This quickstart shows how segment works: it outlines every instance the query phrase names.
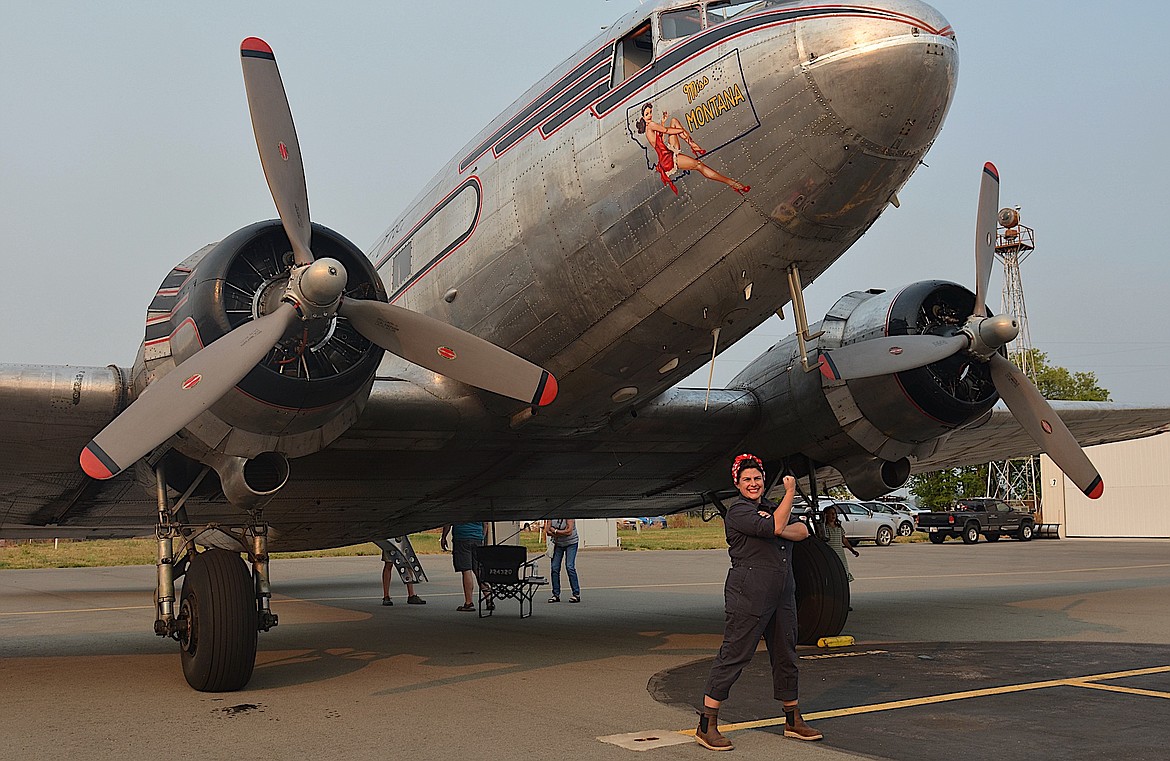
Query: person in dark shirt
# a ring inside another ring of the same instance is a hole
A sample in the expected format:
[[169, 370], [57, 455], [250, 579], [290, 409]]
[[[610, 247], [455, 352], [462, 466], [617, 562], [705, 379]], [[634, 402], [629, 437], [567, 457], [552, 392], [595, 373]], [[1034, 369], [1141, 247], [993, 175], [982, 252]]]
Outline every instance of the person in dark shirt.
[[762, 635], [765, 641], [772, 667], [774, 697], [782, 702], [785, 716], [785, 736], [805, 740], [821, 740], [823, 735], [803, 721], [798, 708], [797, 629], [794, 576], [792, 569], [792, 543], [808, 538], [807, 526], [791, 515], [796, 480], [791, 476], [783, 476], [785, 495], [778, 505], [764, 497], [765, 475], [761, 462], [751, 454], [736, 456], [731, 472], [739, 495], [728, 508], [724, 520], [731, 566], [725, 584], [725, 632], [723, 642], [711, 668], [695, 737], [699, 744], [711, 750], [732, 750], [734, 745], [718, 731], [718, 709], [752, 657]]

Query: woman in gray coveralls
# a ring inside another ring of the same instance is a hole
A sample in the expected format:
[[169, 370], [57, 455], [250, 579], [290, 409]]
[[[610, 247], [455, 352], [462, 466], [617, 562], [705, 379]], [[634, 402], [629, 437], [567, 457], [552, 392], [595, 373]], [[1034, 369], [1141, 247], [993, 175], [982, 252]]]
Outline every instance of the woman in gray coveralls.
[[725, 635], [708, 678], [695, 741], [711, 750], [732, 750], [734, 745], [718, 731], [718, 708], [753, 655], [760, 638], [764, 637], [772, 668], [774, 697], [782, 702], [785, 715], [785, 736], [805, 740], [820, 740], [824, 736], [802, 720], [797, 703], [798, 672], [796, 658], [797, 621], [792, 556], [792, 542], [806, 539], [809, 533], [805, 524], [790, 516], [796, 483], [792, 476], [783, 476], [785, 495], [778, 505], [764, 497], [764, 469], [758, 458], [746, 454], [737, 456], [732, 467], [733, 480], [739, 493], [724, 518], [731, 565], [725, 585]]

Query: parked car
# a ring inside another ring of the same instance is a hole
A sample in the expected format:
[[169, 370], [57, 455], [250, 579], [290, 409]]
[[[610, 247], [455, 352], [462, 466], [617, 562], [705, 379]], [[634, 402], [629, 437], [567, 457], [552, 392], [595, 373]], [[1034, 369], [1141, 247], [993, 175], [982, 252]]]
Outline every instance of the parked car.
[[867, 501], [862, 504], [868, 507], [875, 513], [889, 516], [895, 523], [897, 536], [909, 537], [916, 529], [916, 515], [910, 512], [899, 503], [876, 501]]
[[618, 519], [617, 526], [620, 529], [655, 528], [667, 528], [667, 522], [665, 516], [653, 516], [649, 517], [639, 517]]
[[831, 505], [836, 507], [839, 519], [850, 542], [872, 541], [879, 546], [889, 546], [897, 532], [897, 525], [891, 516], [881, 513], [877, 513], [859, 501], [839, 500], [821, 502], [820, 507], [822, 511]]

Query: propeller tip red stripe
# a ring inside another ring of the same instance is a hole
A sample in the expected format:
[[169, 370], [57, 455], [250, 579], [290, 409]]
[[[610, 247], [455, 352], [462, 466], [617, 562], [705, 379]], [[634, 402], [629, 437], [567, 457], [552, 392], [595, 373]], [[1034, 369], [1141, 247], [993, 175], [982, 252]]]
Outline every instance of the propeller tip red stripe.
[[984, 167], [984, 171], [994, 178], [998, 183], [999, 179], [998, 171], [994, 164], [990, 162], [986, 162]]
[[819, 366], [820, 371], [825, 378], [835, 381], [840, 380], [840, 376], [839, 372], [833, 363], [828, 353], [826, 352], [821, 354], [821, 360]]
[[262, 53], [270, 56], [274, 53], [271, 48], [266, 42], [259, 38], [255, 37], [248, 37], [241, 42], [241, 52]]
[[91, 441], [82, 451], [80, 457], [80, 463], [83, 470], [90, 477], [99, 480], [105, 480], [111, 478], [119, 471], [110, 467], [113, 463], [108, 456], [95, 442]]
[[1099, 499], [1103, 494], [1104, 488], [1103, 479], [1098, 475], [1083, 492], [1091, 499]]
[[558, 391], [558, 384], [554, 376], [546, 371], [544, 371], [541, 382], [538, 387], [534, 400], [538, 406], [545, 406], [551, 403], [557, 395]]

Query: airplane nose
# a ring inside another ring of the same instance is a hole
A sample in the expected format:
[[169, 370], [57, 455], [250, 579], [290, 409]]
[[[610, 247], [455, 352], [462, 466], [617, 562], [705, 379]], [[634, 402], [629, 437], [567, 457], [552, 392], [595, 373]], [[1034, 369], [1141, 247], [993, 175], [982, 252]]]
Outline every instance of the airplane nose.
[[846, 18], [828, 17], [799, 25], [798, 41], [809, 75], [826, 104], [852, 132], [870, 144], [867, 148], [903, 155], [925, 152], [937, 134], [950, 105], [957, 81], [958, 57], [954, 34], [944, 16], [923, 2], [900, 2], [865, 6], [866, 13]]

